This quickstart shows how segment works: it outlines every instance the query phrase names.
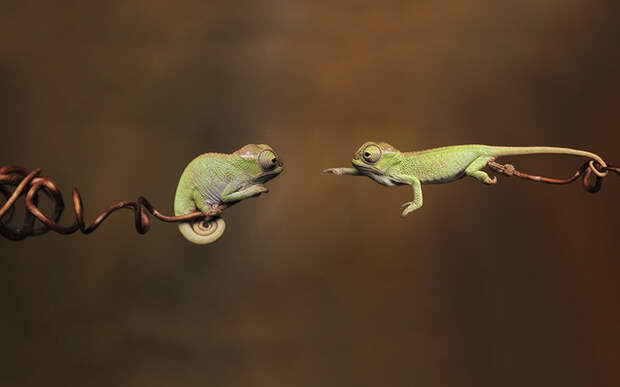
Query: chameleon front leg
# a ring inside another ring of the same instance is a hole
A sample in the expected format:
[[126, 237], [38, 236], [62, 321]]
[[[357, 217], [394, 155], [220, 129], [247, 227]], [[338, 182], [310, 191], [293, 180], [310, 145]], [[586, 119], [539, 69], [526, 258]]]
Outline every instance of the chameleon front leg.
[[222, 203], [234, 203], [242, 200], [248, 198], [260, 195], [262, 193], [268, 192], [268, 189], [264, 186], [260, 184], [254, 184], [239, 190], [237, 186], [231, 185], [227, 186], [224, 190], [221, 196]]
[[358, 169], [354, 168], [330, 168], [322, 171], [324, 173], [331, 173], [337, 175], [349, 175], [358, 176], [362, 175]]
[[422, 207], [423, 203], [423, 199], [421, 183], [417, 177], [412, 176], [400, 175], [396, 176], [396, 178], [403, 183], [411, 185], [413, 189], [413, 201], [408, 202], [404, 203], [401, 207], [405, 207], [402, 213], [403, 218], [410, 213]]

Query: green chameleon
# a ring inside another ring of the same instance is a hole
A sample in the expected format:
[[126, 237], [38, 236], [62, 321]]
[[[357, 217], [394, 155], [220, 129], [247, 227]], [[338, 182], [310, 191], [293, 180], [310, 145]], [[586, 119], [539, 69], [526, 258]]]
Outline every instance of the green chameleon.
[[275, 152], [270, 146], [263, 144], [248, 144], [231, 154], [210, 153], [202, 154], [189, 163], [182, 174], [176, 192], [174, 204], [175, 216], [184, 215], [198, 210], [207, 215], [207, 219], [200, 220], [192, 223], [186, 222], [178, 224], [180, 231], [185, 238], [196, 244], [209, 244], [221, 237], [225, 230], [225, 221], [219, 216], [224, 209], [244, 199], [257, 196], [269, 191], [263, 184], [279, 175], [284, 169], [283, 163]]
[[[382, 185], [391, 186], [408, 184], [412, 186], [414, 200], [403, 204], [402, 217], [422, 207], [423, 201], [421, 184], [434, 184], [445, 183], [457, 180], [465, 176], [470, 176], [485, 184], [495, 184], [497, 180], [488, 176], [482, 169], [491, 161], [500, 156], [535, 154], [565, 154], [581, 156], [596, 160], [604, 169], [607, 164], [597, 155], [589, 152], [567, 148], [534, 146], [530, 147], [510, 147], [479, 145], [464, 145], [450, 146], [413, 152], [401, 152], [386, 142], [365, 142], [354, 155], [352, 161], [354, 168], [329, 168], [322, 172], [343, 175], [366, 176]], [[591, 163], [592, 171], [601, 177], [608, 173], [596, 170]]]

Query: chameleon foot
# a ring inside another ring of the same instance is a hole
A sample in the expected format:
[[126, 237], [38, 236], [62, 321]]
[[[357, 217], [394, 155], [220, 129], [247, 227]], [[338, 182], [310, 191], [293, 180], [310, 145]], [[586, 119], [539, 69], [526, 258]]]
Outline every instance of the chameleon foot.
[[251, 197], [256, 197], [263, 193], [268, 193], [269, 191], [269, 190], [266, 186], [260, 185], [260, 186], [256, 194]]
[[204, 215], [208, 218], [216, 217], [221, 215], [226, 206], [222, 204], [215, 206], [213, 206], [211, 210], [207, 212], [204, 212]]
[[402, 213], [401, 216], [404, 217], [408, 215], [410, 213], [420, 208], [422, 206], [418, 205], [417, 205], [412, 201], [404, 203], [401, 206], [401, 208], [405, 208]]

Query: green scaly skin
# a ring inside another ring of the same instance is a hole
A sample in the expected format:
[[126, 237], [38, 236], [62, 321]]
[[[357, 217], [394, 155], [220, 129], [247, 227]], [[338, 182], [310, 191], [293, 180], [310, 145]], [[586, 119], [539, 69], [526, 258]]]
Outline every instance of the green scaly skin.
[[226, 208], [242, 200], [268, 192], [267, 188], [263, 184], [279, 175], [284, 169], [283, 163], [271, 147], [264, 144], [248, 144], [231, 154], [207, 153], [199, 156], [189, 163], [182, 174], [176, 192], [174, 204], [175, 216], [184, 215], [198, 210], [207, 215], [207, 221], [201, 221], [193, 223], [180, 223], [179, 228], [184, 237], [195, 244], [206, 244], [214, 242], [222, 235], [225, 229], [225, 222], [220, 216], [221, 212]]
[[391, 186], [408, 184], [412, 186], [414, 200], [403, 204], [402, 217], [422, 207], [423, 201], [421, 184], [435, 184], [451, 182], [466, 176], [470, 176], [485, 184], [496, 184], [496, 177], [490, 178], [486, 172], [482, 171], [489, 161], [501, 156], [535, 154], [566, 154], [586, 157], [594, 160], [606, 167], [605, 163], [598, 155], [585, 151], [567, 148], [534, 146], [530, 147], [510, 147], [479, 145], [461, 145], [436, 148], [414, 152], [403, 152], [384, 142], [365, 142], [354, 155], [352, 161], [354, 168], [329, 168], [322, 172], [340, 175], [347, 175], [366, 176], [382, 185]]

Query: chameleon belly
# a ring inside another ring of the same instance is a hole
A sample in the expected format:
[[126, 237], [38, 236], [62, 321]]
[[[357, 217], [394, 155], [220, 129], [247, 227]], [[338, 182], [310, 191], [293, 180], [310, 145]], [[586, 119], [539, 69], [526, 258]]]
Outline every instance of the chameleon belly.
[[436, 184], [449, 182], [460, 179], [464, 176], [464, 170], [480, 155], [476, 152], [471, 151], [465, 152], [453, 152], [448, 149], [423, 152], [407, 157], [402, 161], [403, 169], [408, 171], [419, 179], [421, 183], [430, 184]]

